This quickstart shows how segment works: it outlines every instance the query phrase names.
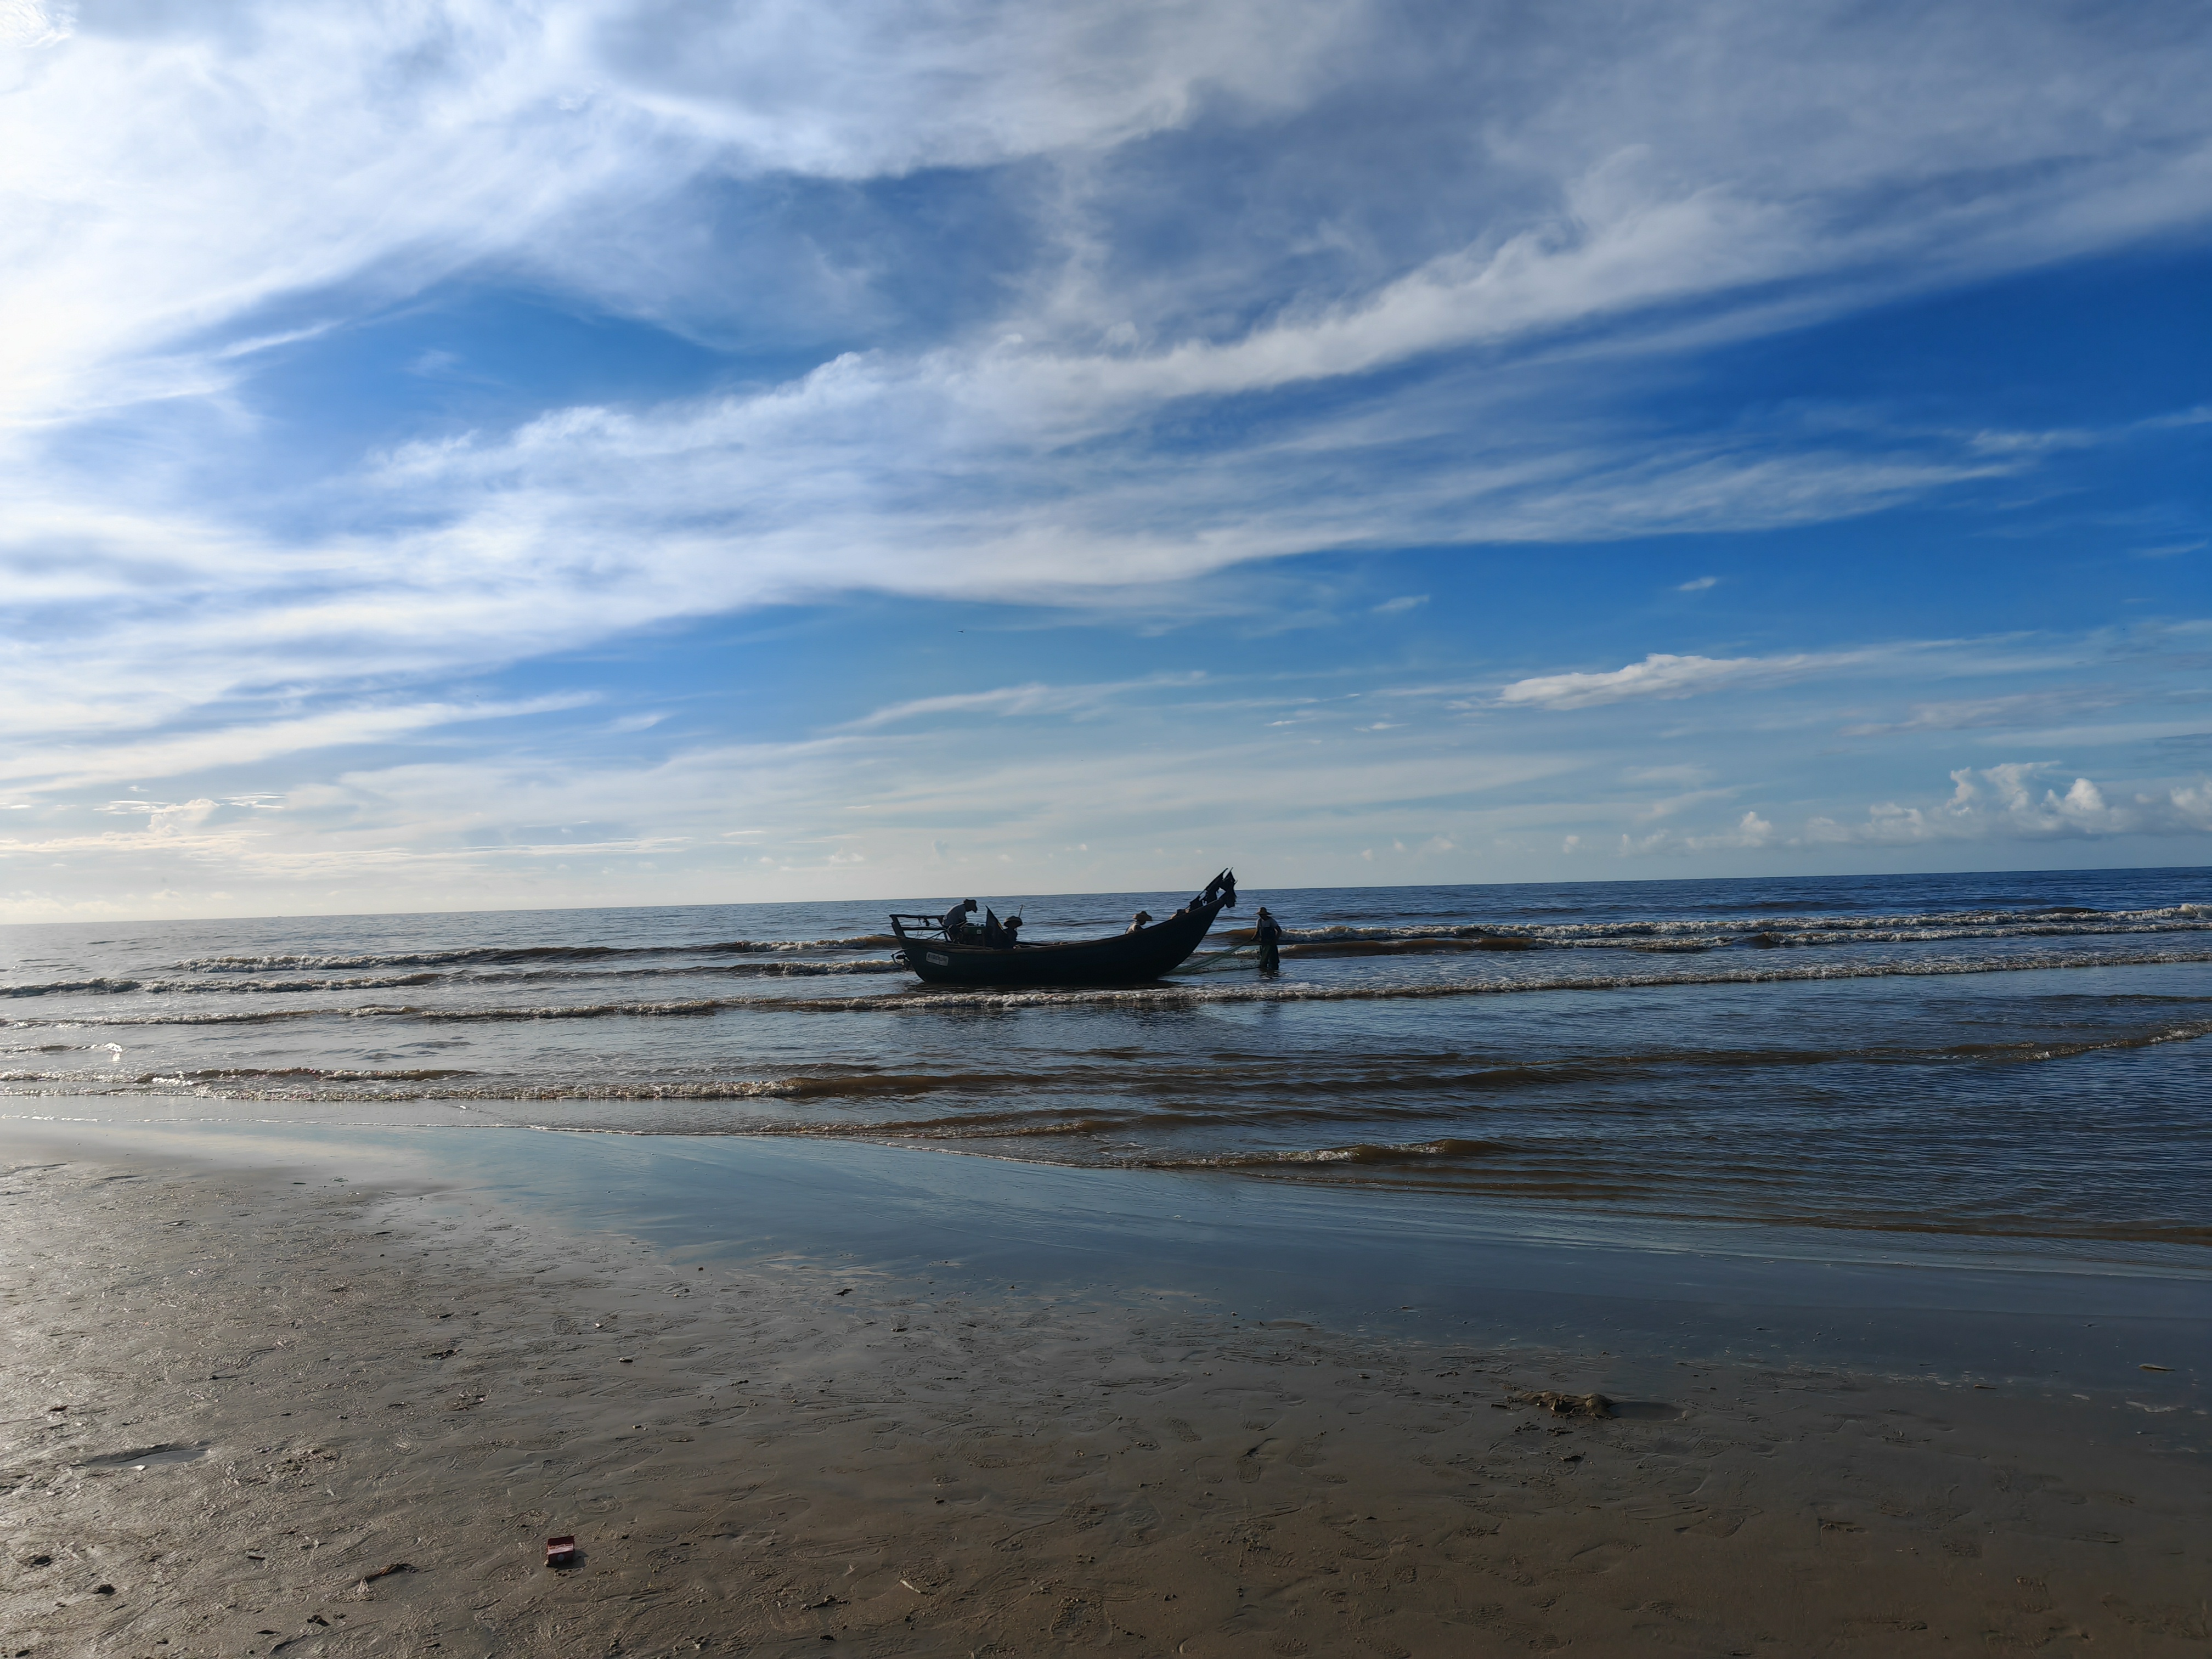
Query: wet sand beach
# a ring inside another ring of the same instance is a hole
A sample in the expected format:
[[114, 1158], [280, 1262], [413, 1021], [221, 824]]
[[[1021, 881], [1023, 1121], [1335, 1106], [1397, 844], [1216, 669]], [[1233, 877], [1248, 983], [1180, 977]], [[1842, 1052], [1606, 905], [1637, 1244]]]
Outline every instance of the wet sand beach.
[[[1645, 1343], [1633, 1354], [1279, 1320], [1178, 1291], [1097, 1295], [795, 1249], [722, 1259], [596, 1227], [358, 1139], [291, 1149], [210, 1144], [188, 1160], [149, 1138], [15, 1124], [7, 1133], [0, 1226], [9, 1298], [0, 1650], [9, 1654], [682, 1653], [1439, 1655], [1557, 1650], [1751, 1654], [2207, 1650], [2212, 1500], [2195, 1362], [2104, 1388], [1922, 1379], [1832, 1363], [1735, 1363]], [[1613, 1415], [1554, 1411], [1532, 1395], [1612, 1395]], [[542, 1565], [547, 1535], [578, 1537], [575, 1568]]]

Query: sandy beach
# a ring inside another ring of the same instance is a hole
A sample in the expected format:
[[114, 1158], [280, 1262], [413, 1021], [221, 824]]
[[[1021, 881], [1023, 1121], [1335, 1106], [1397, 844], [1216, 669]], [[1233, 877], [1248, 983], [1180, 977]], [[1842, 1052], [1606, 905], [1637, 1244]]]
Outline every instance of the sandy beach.
[[[1437, 1655], [1555, 1650], [1749, 1654], [2205, 1650], [2212, 1532], [2201, 1404], [1885, 1379], [1837, 1369], [1669, 1364], [1673, 1384], [1593, 1418], [1530, 1398], [1611, 1387], [1621, 1358], [1358, 1338], [1214, 1308], [937, 1285], [835, 1261], [694, 1264], [618, 1234], [575, 1231], [481, 1191], [341, 1160], [174, 1162], [120, 1140], [103, 1155], [15, 1127], [1, 1210], [9, 1297], [2, 1651], [12, 1655], [811, 1652], [989, 1654]], [[546, 1537], [574, 1534], [581, 1559], [567, 1571], [542, 1565]]]

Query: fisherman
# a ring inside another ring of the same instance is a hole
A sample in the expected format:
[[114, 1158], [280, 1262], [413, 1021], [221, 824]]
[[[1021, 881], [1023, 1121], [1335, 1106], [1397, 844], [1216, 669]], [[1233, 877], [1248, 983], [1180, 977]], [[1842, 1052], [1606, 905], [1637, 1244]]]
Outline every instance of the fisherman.
[[978, 907], [975, 900], [969, 898], [947, 911], [941, 919], [942, 929], [949, 943], [963, 944], [971, 942], [969, 936], [975, 930], [967, 919]]
[[1264, 906], [1261, 906], [1256, 914], [1255, 937], [1259, 951], [1259, 971], [1271, 975], [1279, 972], [1279, 948], [1281, 934], [1280, 924]]
[[1005, 919], [1003, 925], [1006, 948], [1013, 949], [1018, 945], [1018, 933], [1024, 921], [1018, 914]]
[[1133, 934], [1141, 931], [1153, 921], [1150, 913], [1141, 910], [1136, 914], [1126, 932]]

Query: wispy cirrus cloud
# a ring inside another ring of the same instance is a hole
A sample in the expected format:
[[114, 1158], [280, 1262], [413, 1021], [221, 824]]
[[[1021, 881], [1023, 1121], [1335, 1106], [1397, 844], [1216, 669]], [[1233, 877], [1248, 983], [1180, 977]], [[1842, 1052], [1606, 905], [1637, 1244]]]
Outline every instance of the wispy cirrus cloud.
[[[469, 444], [403, 451], [341, 514], [404, 521], [368, 534], [221, 535], [230, 610], [328, 659], [331, 637], [356, 620], [356, 667], [418, 672], [422, 653], [374, 626], [380, 608], [484, 642], [511, 617], [512, 649], [838, 586], [1030, 596], [1173, 579], [1287, 553], [1411, 540], [1556, 539], [1773, 525], [1861, 512], [2023, 463], [2020, 446], [1724, 451], [1584, 427], [1433, 457], [1437, 435], [1467, 429], [1468, 393], [1308, 421], [1305, 431], [1165, 455], [1148, 428], [1167, 406], [1351, 377], [1484, 342], [1538, 341], [1696, 299], [1757, 319], [1778, 280], [1917, 268], [1902, 250], [1926, 243], [1999, 263], [2039, 257], [2023, 226], [2078, 247], [2077, 201], [2124, 174], [2152, 221], [2197, 213], [2176, 52], [2013, 14], [1997, 32], [1927, 27], [1911, 88], [1891, 74], [1892, 41], [1817, 11], [1753, 30], [1732, 7], [1639, 21], [1608, 52], [1564, 60], [1532, 84], [1480, 27], [1443, 27], [1432, 66], [1411, 76], [1380, 14], [1348, 3], [1268, 10], [1127, 3], [1036, 17], [981, 3], [914, 18], [857, 5], [806, 15], [581, 3], [538, 9], [455, 0], [382, 13], [287, 6], [206, 31], [89, 27], [28, 52], [0, 182], [26, 210], [9, 303], [42, 326], [12, 332], [19, 416], [41, 422], [159, 399], [224, 398], [265, 351], [484, 259], [520, 260], [645, 315], [678, 319], [696, 274], [662, 254], [657, 294], [580, 251], [695, 246], [653, 217], [696, 214], [689, 181], [786, 174], [842, 179], [1052, 156], [1060, 180], [1048, 198], [1017, 201], [1038, 233], [994, 330], [885, 343], [760, 394], [646, 413], [573, 408]], [[1488, 158], [1430, 205], [1427, 247], [1384, 222], [1370, 179], [1298, 174], [1297, 190], [1344, 189], [1349, 240], [1290, 287], [1259, 242], [1205, 244], [1205, 283], [1238, 284], [1242, 327], [1197, 314], [1172, 261], [1134, 264], [1122, 239], [1146, 143], [1179, 152], [1201, 115], [1265, 131], [1295, 154], [1304, 129], [1387, 97], [1409, 151], [1463, 125], [1468, 72], [1494, 91]], [[30, 521], [8, 532], [55, 602], [116, 596], [135, 545], [177, 542], [177, 502], [145, 501], [146, 526]], [[2074, 105], [2014, 92], [1985, 74], [1993, 37], [2024, 62], [2064, 61], [2081, 112], [2125, 85], [2138, 125], [2085, 158]], [[1984, 189], [1874, 219], [1838, 210], [1886, 185], [1927, 183], [1933, 131]], [[226, 322], [311, 293], [327, 314], [312, 325], [223, 340]], [[1659, 70], [1735, 90], [1651, 124]], [[1787, 100], [1752, 94], [1753, 64], [1820, 60], [1827, 72]], [[1813, 104], [1850, 115], [1841, 136], [1792, 142]], [[222, 93], [182, 70], [198, 53], [223, 64]], [[2006, 166], [2023, 194], [2001, 208], [1987, 185]], [[1963, 127], [1960, 108], [2011, 118]]]
[[1778, 685], [1871, 661], [1872, 653], [1789, 653], [1760, 657], [1720, 658], [1656, 653], [1620, 669], [1599, 672], [1573, 672], [1530, 677], [1510, 683], [1496, 692], [1496, 702], [1504, 706], [1560, 710], [1580, 709], [1636, 699], [1676, 700], [1717, 690]]
[[951, 694], [908, 701], [877, 709], [842, 726], [846, 731], [869, 731], [902, 723], [971, 713], [1005, 716], [1093, 714], [1127, 694], [1196, 687], [1206, 681], [1204, 672], [1194, 671], [1187, 674], [1150, 677], [1143, 679], [1106, 684], [1058, 686], [1036, 682], [971, 693]]
[[[1518, 426], [1486, 460], [1461, 450], [1448, 468], [1430, 465], [1435, 434], [1418, 410], [1317, 422], [1290, 445], [1272, 433], [1189, 451], [1163, 451], [1147, 432], [1060, 447], [1000, 407], [989, 374], [951, 388], [894, 363], [855, 356], [769, 391], [645, 411], [600, 407], [561, 410], [514, 432], [405, 446], [344, 488], [349, 518], [385, 526], [301, 538], [147, 511], [94, 510], [35, 495], [0, 506], [0, 560], [42, 650], [0, 665], [15, 702], [68, 723], [129, 724], [272, 683], [327, 686], [344, 677], [465, 673], [677, 619], [859, 590], [1086, 607], [1270, 557], [1425, 542], [1553, 542], [1670, 530], [1741, 531], [1863, 513], [1988, 471], [1981, 462], [1644, 439], [1595, 454], [1591, 434]], [[1382, 502], [1355, 485], [1360, 465], [1386, 465], [1397, 486]]]
[[[1753, 690], [1825, 681], [1902, 682], [2021, 675], [2063, 676], [2121, 653], [2116, 641], [2081, 636], [2015, 635], [1970, 639], [1880, 641], [1836, 650], [1722, 657], [1657, 652], [1615, 670], [1571, 671], [1524, 677], [1493, 689], [1487, 700], [1498, 707], [1568, 711], [1638, 701], [1670, 702], [1723, 692]], [[2141, 691], [2098, 684], [2068, 685], [1974, 699], [1917, 703], [1905, 720], [1844, 723], [1841, 736], [1884, 736], [1917, 731], [2033, 724], [2037, 712], [2106, 707], [2141, 696]], [[2142, 649], [2156, 650], [2161, 630], [2148, 630]]]
[[662, 211], [687, 183], [716, 172], [860, 179], [935, 167], [990, 167], [1058, 149], [1118, 144], [1189, 118], [1203, 88], [1230, 92], [1261, 109], [1298, 98], [1327, 50], [1363, 9], [1310, 3], [1269, 9], [1157, 0], [1044, 12], [982, 0], [913, 14], [889, 5], [727, 9], [669, 0], [427, 1], [398, 7], [252, 3], [198, 14], [28, 6], [11, 30], [0, 117], [0, 190], [15, 234], [7, 299], [42, 319], [0, 343], [0, 418], [46, 420], [222, 388], [224, 344], [191, 342], [278, 299], [360, 284], [323, 302], [339, 315], [489, 258], [532, 258], [577, 272], [574, 228]]
[[1841, 727], [1842, 736], [1858, 738], [1888, 736], [1907, 732], [1986, 729], [2016, 729], [2044, 724], [2062, 718], [2071, 720], [2131, 701], [2128, 691], [2118, 687], [2087, 685], [2002, 695], [1998, 696], [1914, 703], [1906, 717], [1894, 721], [1856, 723]]
[[393, 741], [465, 723], [504, 720], [577, 708], [592, 700], [588, 695], [562, 694], [520, 702], [350, 706], [319, 714], [173, 733], [123, 743], [20, 746], [0, 757], [0, 779], [49, 791], [74, 790], [140, 778], [164, 779], [217, 769], [242, 767], [287, 755]]

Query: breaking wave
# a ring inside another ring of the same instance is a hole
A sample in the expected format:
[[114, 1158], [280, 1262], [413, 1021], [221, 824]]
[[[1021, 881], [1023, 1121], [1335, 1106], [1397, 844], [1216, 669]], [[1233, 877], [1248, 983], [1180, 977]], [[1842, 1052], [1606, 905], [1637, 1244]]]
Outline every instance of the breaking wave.
[[[1224, 1064], [1108, 1054], [1005, 1069], [810, 1068], [780, 1076], [605, 1076], [592, 1081], [450, 1066], [380, 1067], [230, 1065], [125, 1073], [100, 1046], [76, 1049], [93, 1057], [84, 1068], [0, 1071], [0, 1082], [79, 1085], [94, 1079], [112, 1088], [186, 1091], [237, 1100], [545, 1102], [784, 1102], [877, 1113], [860, 1118], [772, 1120], [750, 1116], [720, 1126], [694, 1121], [683, 1132], [959, 1139], [1084, 1135], [1144, 1141], [1194, 1131], [1323, 1126], [1352, 1114], [1364, 1121], [1418, 1124], [1483, 1104], [1620, 1089], [1665, 1089], [1703, 1078], [1717, 1087], [1738, 1078], [1834, 1073], [1838, 1068], [2033, 1066], [2212, 1037], [2212, 1017], [2196, 1017], [2093, 1035], [1926, 1044], [1656, 1048], [1472, 1066], [1455, 1056], [1355, 1055], [1281, 1065], [1243, 1054]], [[952, 1103], [923, 1116], [880, 1115], [884, 1108], [943, 1099]], [[1428, 1138], [1412, 1143], [1425, 1157], [1452, 1153], [1461, 1142]], [[2200, 1014], [2211, 998], [2187, 1004]]]
[[[426, 970], [404, 974], [343, 976], [234, 977], [191, 979], [110, 979], [0, 986], [0, 997], [26, 997], [61, 994], [173, 995], [278, 995], [449, 986], [459, 988], [490, 985], [574, 981], [580, 977], [571, 969], [455, 973]], [[625, 969], [591, 976], [599, 980], [708, 977], [776, 979], [879, 975], [908, 971], [903, 962], [894, 957], [825, 962], [796, 961], [713, 964], [676, 969]]]
[[1096, 1006], [1143, 1010], [1243, 1003], [1341, 1003], [1418, 1000], [1547, 992], [1596, 992], [1667, 987], [1747, 985], [1976, 975], [2212, 962], [2212, 950], [2148, 949], [2129, 951], [2028, 953], [1980, 957], [1928, 957], [1668, 971], [1522, 974], [1516, 976], [1405, 984], [1253, 983], [1001, 990], [915, 987], [859, 996], [717, 997], [472, 1007], [388, 1004], [185, 1013], [158, 1012], [0, 1018], [0, 1027], [77, 1026], [111, 1027], [252, 1024], [313, 1018], [481, 1023], [707, 1017], [729, 1012], [930, 1013], [952, 1008], [1000, 1010]]
[[93, 978], [94, 979], [0, 986], [0, 997], [23, 998], [52, 994], [112, 994], [137, 991], [143, 988], [140, 981], [128, 979]]
[[[2014, 938], [2058, 938], [2212, 931], [2212, 904], [2191, 903], [2112, 912], [2079, 906], [1912, 912], [1862, 916], [1807, 914], [1747, 917], [1641, 918], [1630, 920], [1528, 924], [1504, 927], [1469, 925], [1340, 926], [1285, 929], [1285, 955], [1380, 954], [1421, 951], [1504, 951], [1543, 948], [1616, 948], [1695, 951], [1746, 945], [1753, 948], [1931, 942]], [[1248, 929], [1230, 937], [1250, 937]]]
[[1443, 1159], [1462, 1159], [1508, 1152], [1513, 1149], [1500, 1142], [1454, 1137], [1408, 1144], [1356, 1143], [1346, 1146], [1301, 1150], [1273, 1150], [1207, 1155], [1184, 1158], [1160, 1158], [1142, 1159], [1143, 1167], [1166, 1169], [1264, 1170], [1419, 1163]]
[[266, 953], [246, 955], [210, 955], [184, 958], [173, 964], [177, 971], [216, 973], [435, 967], [599, 962], [632, 957], [763, 954], [810, 951], [842, 951], [890, 948], [897, 943], [891, 934], [871, 934], [798, 940], [735, 940], [643, 946], [588, 945], [483, 945], [421, 951], [374, 953]]

